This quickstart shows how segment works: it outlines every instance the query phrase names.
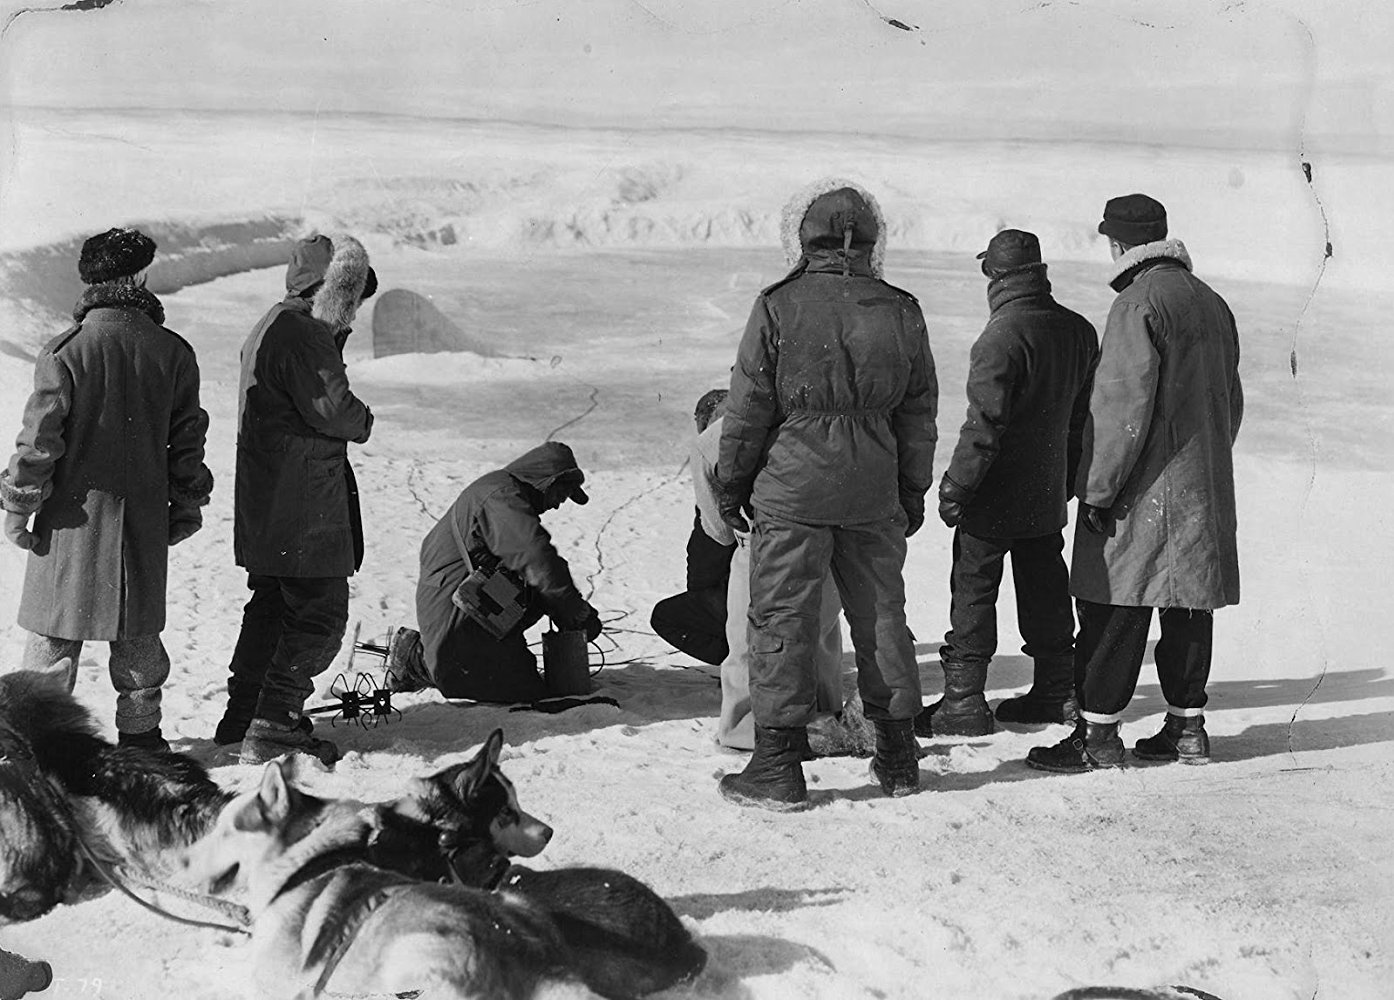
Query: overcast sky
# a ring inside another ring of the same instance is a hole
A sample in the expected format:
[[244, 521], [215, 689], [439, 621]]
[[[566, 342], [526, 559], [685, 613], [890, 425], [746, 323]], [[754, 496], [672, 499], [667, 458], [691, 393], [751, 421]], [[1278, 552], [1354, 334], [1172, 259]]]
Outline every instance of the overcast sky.
[[261, 111], [365, 111], [625, 126], [697, 125], [866, 131], [958, 138], [1011, 135], [1066, 139], [1080, 137], [1288, 147], [1306, 133], [1351, 149], [1383, 148], [1394, 133], [1394, 16], [1385, 0], [1094, 0], [1090, 2], [912, 2], [905, 0], [502, 0], [475, 3], [446, 0], [124, 0], [99, 11], [31, 11], [14, 19], [0, 42], [5, 104], [14, 105], [230, 108]]

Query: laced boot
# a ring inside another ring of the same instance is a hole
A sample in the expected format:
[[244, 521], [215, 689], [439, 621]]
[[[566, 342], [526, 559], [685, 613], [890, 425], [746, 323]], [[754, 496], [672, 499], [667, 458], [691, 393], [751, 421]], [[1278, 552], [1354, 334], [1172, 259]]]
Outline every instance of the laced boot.
[[914, 721], [914, 732], [921, 736], [986, 736], [994, 731], [993, 715], [984, 695], [988, 666], [986, 662], [966, 662], [940, 656], [945, 679], [943, 697], [920, 712]]
[[334, 764], [342, 757], [339, 748], [332, 741], [315, 737], [300, 724], [305, 721], [302, 717], [289, 722], [281, 722], [260, 718], [254, 718], [249, 725], [241, 746], [238, 763], [259, 765], [292, 753], [303, 753], [315, 757], [328, 767]]
[[895, 797], [900, 797], [916, 793], [919, 788], [918, 746], [916, 742], [913, 720], [878, 720], [873, 720], [876, 738], [876, 751], [870, 767], [871, 774], [877, 781], [885, 794]]
[[1059, 773], [1081, 773], [1102, 768], [1124, 767], [1124, 746], [1118, 734], [1119, 723], [1094, 723], [1081, 719], [1070, 736], [1053, 746], [1032, 748], [1028, 753], [1026, 763], [1036, 769]]
[[1155, 736], [1139, 739], [1131, 752], [1139, 759], [1157, 761], [1178, 761], [1189, 764], [1204, 764], [1210, 761], [1210, 747], [1203, 716], [1182, 717], [1168, 713], [1161, 729]]
[[743, 771], [726, 774], [719, 781], [719, 791], [723, 797], [739, 805], [760, 807], [778, 811], [794, 811], [807, 806], [807, 789], [801, 763], [810, 753], [806, 727], [767, 728], [756, 725], [755, 730], [755, 750]]
[[1074, 725], [1078, 718], [1078, 706], [1073, 692], [1074, 680], [1074, 665], [1072, 657], [1035, 658], [1033, 665], [1033, 682], [1030, 690], [1023, 695], [1003, 700], [996, 706], [995, 715], [997, 721], [1022, 724], [1045, 724], [1060, 723]]
[[389, 673], [387, 686], [395, 693], [407, 693], [422, 690], [432, 686], [424, 666], [424, 657], [420, 633], [405, 627], [395, 627], [388, 639], [386, 663]]

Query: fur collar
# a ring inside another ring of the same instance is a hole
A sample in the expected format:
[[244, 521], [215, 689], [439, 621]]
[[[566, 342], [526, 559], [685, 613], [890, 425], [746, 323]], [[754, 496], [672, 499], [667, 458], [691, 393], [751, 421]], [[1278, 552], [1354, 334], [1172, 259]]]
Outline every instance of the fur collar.
[[82, 293], [73, 311], [74, 319], [81, 324], [90, 311], [100, 308], [133, 309], [142, 312], [159, 325], [163, 325], [165, 316], [162, 304], [158, 298], [144, 287], [119, 280], [89, 285]]
[[876, 199], [867, 190], [857, 183], [841, 178], [825, 178], [809, 185], [795, 194], [786, 204], [781, 215], [780, 235], [787, 265], [791, 268], [797, 265], [803, 256], [803, 250], [800, 238], [800, 229], [805, 216], [815, 200], [822, 195], [843, 188], [849, 188], [855, 191], [865, 200], [872, 211], [877, 224], [878, 234], [870, 256], [870, 265], [873, 276], [883, 278], [887, 230], [884, 215]]
[[321, 285], [313, 297], [311, 312], [313, 317], [327, 323], [336, 334], [350, 327], [360, 304], [369, 269], [369, 259], [366, 250], [356, 238], [342, 234], [334, 234], [329, 237], [333, 245], [333, 252]]
[[1109, 284], [1116, 291], [1121, 291], [1129, 285], [1135, 276], [1136, 269], [1149, 262], [1167, 259], [1178, 261], [1188, 271], [1192, 270], [1191, 259], [1182, 241], [1175, 239], [1166, 239], [1133, 247], [1115, 261], [1109, 275]]

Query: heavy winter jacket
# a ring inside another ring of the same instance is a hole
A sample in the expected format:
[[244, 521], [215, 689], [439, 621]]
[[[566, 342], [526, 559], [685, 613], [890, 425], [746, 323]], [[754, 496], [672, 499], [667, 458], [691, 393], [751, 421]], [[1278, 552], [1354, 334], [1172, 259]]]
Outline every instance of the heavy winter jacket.
[[[341, 354], [342, 340], [367, 276], [367, 256], [352, 238], [338, 237], [327, 270], [319, 273], [293, 258], [287, 277], [288, 296], [262, 318], [243, 345], [235, 490], [234, 553], [237, 564], [254, 574], [289, 577], [340, 577], [352, 575], [362, 563], [363, 541], [357, 490], [347, 458], [347, 442], [364, 443], [372, 430], [372, 412], [351, 392]], [[301, 296], [318, 284], [313, 301]]]
[[17, 623], [31, 632], [76, 641], [125, 639], [159, 633], [164, 627], [169, 528], [172, 502], [195, 508], [207, 503], [213, 479], [203, 462], [208, 417], [199, 402], [199, 373], [194, 351], [182, 338], [162, 326], [163, 311], [155, 295], [131, 285], [90, 285], [74, 313], [78, 324], [45, 346], [36, 361], [33, 392], [26, 407], [16, 452], [0, 482], [0, 496], [7, 511], [38, 513], [33, 524], [39, 543], [29, 555]]
[[[932, 480], [937, 384], [923, 316], [915, 298], [881, 280], [886, 228], [873, 199], [852, 185], [834, 181], [812, 188], [791, 201], [784, 215], [785, 254], [798, 257], [792, 274], [759, 294], [740, 344], [723, 423], [717, 478], [728, 498], [749, 499], [756, 510], [806, 524], [866, 523], [892, 517], [899, 507], [923, 509], [923, 497]], [[845, 191], [855, 191], [872, 210], [864, 219], [846, 207]]]
[[563, 628], [580, 628], [594, 612], [573, 583], [566, 560], [557, 552], [539, 517], [545, 511], [544, 492], [558, 477], [578, 470], [572, 451], [560, 442], [549, 442], [531, 450], [501, 470], [489, 472], [466, 487], [443, 518], [427, 534], [420, 549], [420, 572], [416, 596], [418, 627], [428, 648], [440, 646], [431, 639], [455, 620], [452, 594], [485, 556], [493, 556], [520, 577], [553, 620]]
[[1232, 449], [1242, 419], [1243, 397], [1238, 369], [1239, 345], [1235, 320], [1224, 300], [1191, 272], [1191, 260], [1180, 240], [1167, 240], [1135, 247], [1116, 262], [1112, 286], [1119, 292], [1108, 317], [1094, 381], [1076, 489], [1083, 503], [1109, 510], [1103, 534], [1076, 528], [1070, 590], [1078, 598], [1097, 603], [1141, 607], [1213, 609], [1239, 602], [1239, 587]]
[[1067, 524], [1067, 504], [1089, 400], [1088, 376], [1098, 349], [1098, 337], [1091, 323], [1054, 300], [1043, 263], [1008, 272], [988, 283], [991, 318], [971, 350], [967, 389], [967, 414], [940, 493], [965, 503], [960, 529], [979, 537], [1028, 538], [1056, 532]]

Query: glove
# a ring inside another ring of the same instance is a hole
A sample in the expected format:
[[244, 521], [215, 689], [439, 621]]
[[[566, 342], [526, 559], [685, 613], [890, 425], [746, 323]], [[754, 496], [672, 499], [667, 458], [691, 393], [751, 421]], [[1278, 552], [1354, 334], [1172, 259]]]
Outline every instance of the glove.
[[169, 513], [168, 545], [172, 547], [193, 535], [202, 528], [202, 515], [199, 508], [182, 504], [171, 503]]
[[1079, 508], [1079, 522], [1089, 531], [1096, 534], [1104, 534], [1107, 530], [1107, 523], [1111, 516], [1108, 508], [1098, 507], [1081, 502]]
[[939, 488], [939, 515], [946, 527], [955, 528], [961, 523], [965, 507], [973, 500], [973, 494], [955, 481], [946, 473], [941, 480]]
[[33, 550], [38, 540], [38, 536], [27, 529], [31, 514], [6, 511], [4, 527], [6, 537], [19, 548], [27, 550]]
[[727, 484], [718, 483], [714, 484], [719, 513], [722, 521], [738, 533], [743, 535], [751, 533], [751, 526], [748, 518], [753, 518], [753, 512], [748, 495]]
[[911, 537], [922, 527], [925, 517], [923, 494], [912, 491], [906, 491], [902, 490], [899, 497], [901, 506], [907, 516], [906, 538]]
[[581, 626], [585, 631], [587, 642], [593, 642], [599, 637], [603, 630], [603, 624], [598, 613], [592, 608], [588, 616]]

